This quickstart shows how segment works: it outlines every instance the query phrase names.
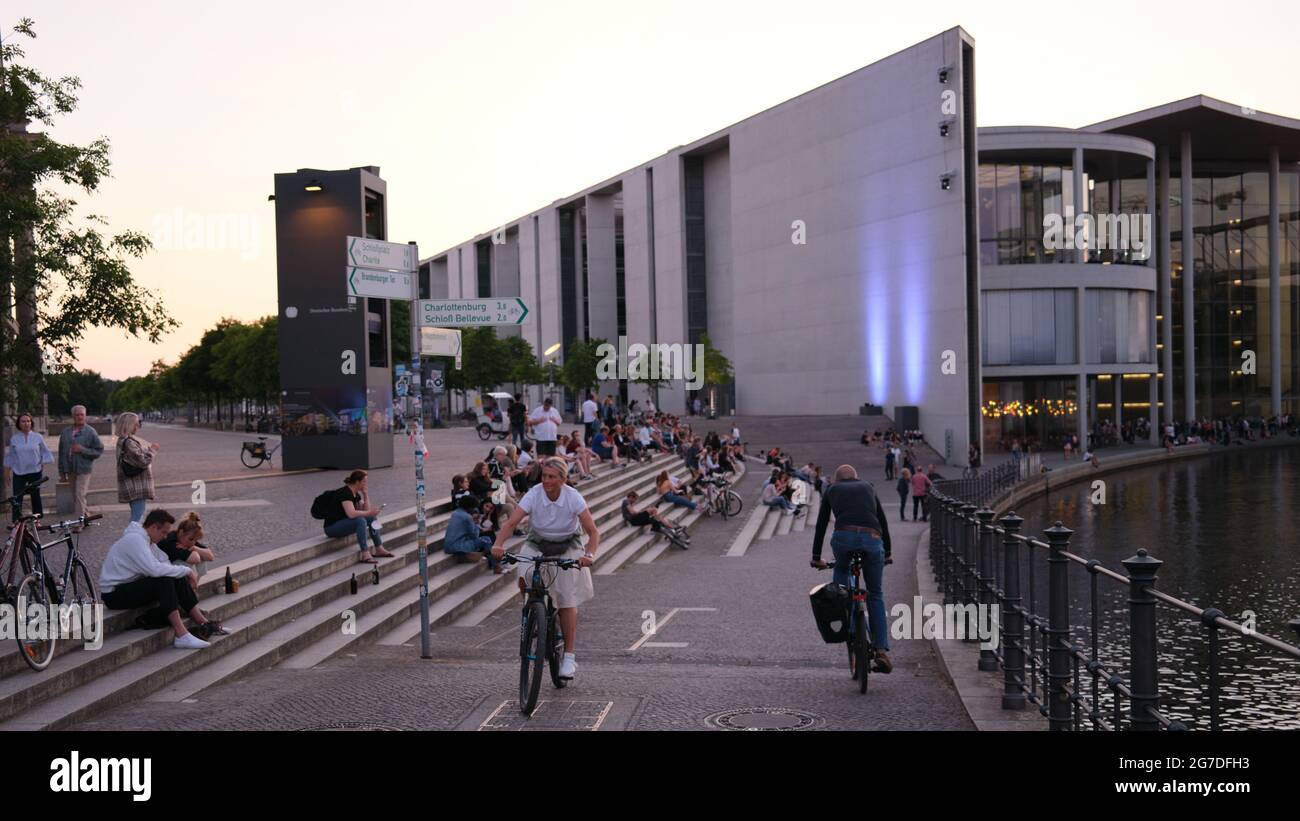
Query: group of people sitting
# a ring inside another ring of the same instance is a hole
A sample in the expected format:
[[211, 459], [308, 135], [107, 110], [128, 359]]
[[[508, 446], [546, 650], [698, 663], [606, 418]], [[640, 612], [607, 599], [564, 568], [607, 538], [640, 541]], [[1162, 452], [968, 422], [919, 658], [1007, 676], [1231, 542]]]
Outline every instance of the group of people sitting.
[[[212, 637], [231, 633], [220, 621], [212, 618], [199, 607], [198, 584], [208, 564], [216, 559], [215, 554], [201, 542], [203, 530], [199, 516], [191, 511], [178, 523], [165, 509], [154, 509], [140, 521], [131, 521], [120, 538], [109, 549], [100, 571], [99, 586], [104, 604], [112, 609], [150, 608], [137, 617], [134, 627], [148, 629], [170, 626], [174, 633], [173, 647], [183, 649], [200, 649], [208, 646]], [[187, 628], [183, 619], [188, 616], [193, 627]]]

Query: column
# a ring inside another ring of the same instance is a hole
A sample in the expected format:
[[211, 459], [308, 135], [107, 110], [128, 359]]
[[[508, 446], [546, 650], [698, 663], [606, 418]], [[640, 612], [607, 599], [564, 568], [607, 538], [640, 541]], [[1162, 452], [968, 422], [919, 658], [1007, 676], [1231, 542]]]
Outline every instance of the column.
[[1113, 374], [1112, 381], [1114, 386], [1113, 395], [1114, 423], [1118, 429], [1122, 427], [1122, 418], [1123, 390], [1124, 374]]
[[[1151, 339], [1150, 338], [1151, 364], [1158, 371], [1160, 366], [1160, 350], [1156, 347], [1158, 336], [1158, 324], [1154, 316], [1160, 311], [1159, 289], [1162, 276], [1153, 245], [1156, 241], [1157, 211], [1157, 186], [1154, 161], [1148, 161], [1146, 170], [1147, 174], [1146, 197], [1147, 209], [1151, 216], [1152, 231], [1145, 238], [1147, 254], [1147, 265], [1153, 269], [1157, 283], [1157, 293], [1153, 295], [1150, 317]], [[1153, 373], [1149, 380], [1149, 423], [1151, 430], [1150, 439], [1152, 443], [1158, 442], [1156, 431], [1159, 423], [1158, 406], [1157, 376]], [[1168, 291], [1166, 279], [1164, 290]]]
[[[1159, 223], [1158, 301], [1163, 319], [1160, 336], [1163, 347], [1156, 369], [1164, 374], [1162, 395], [1163, 411], [1159, 417], [1165, 423], [1173, 421], [1173, 388], [1174, 380], [1172, 354], [1172, 330], [1171, 257], [1170, 184], [1169, 148], [1160, 148], [1159, 153], [1159, 195], [1157, 216]], [[1159, 442], [1158, 436], [1154, 441]]]
[[1077, 375], [1076, 379], [1077, 383], [1078, 407], [1076, 416], [1077, 420], [1077, 433], [1081, 447], [1087, 446], [1089, 410], [1091, 402], [1088, 390], [1088, 377], [1086, 372]]
[[1151, 444], [1157, 444], [1159, 440], [1159, 427], [1160, 423], [1159, 408], [1159, 394], [1157, 373], [1152, 372], [1148, 381], [1149, 415], [1148, 421], [1150, 429], [1149, 440]]
[[1195, 420], [1195, 366], [1196, 360], [1194, 322], [1194, 291], [1195, 261], [1192, 146], [1190, 132], [1184, 131], [1181, 137], [1180, 162], [1181, 166], [1182, 232], [1183, 253], [1182, 286], [1182, 306], [1184, 366], [1183, 371], [1184, 384], [1183, 411], [1185, 421]]
[[1075, 322], [1077, 359], [1079, 370], [1076, 377], [1077, 389], [1076, 431], [1081, 445], [1086, 445], [1089, 419], [1090, 399], [1087, 382], [1087, 374], [1088, 350], [1086, 344], [1085, 321], [1085, 289], [1079, 286], [1075, 291], [1075, 301], [1076, 313]]
[[1280, 252], [1279, 177], [1280, 170], [1279, 149], [1274, 146], [1270, 148], [1269, 163], [1269, 224], [1268, 231], [1269, 265], [1270, 364], [1271, 394], [1271, 413], [1276, 416], [1282, 412], [1281, 389], [1282, 385], [1281, 327]]
[[[1076, 217], [1084, 212], [1085, 196], [1083, 175], [1084, 153], [1082, 148], [1075, 148], [1073, 152], [1073, 206]], [[1079, 250], [1076, 246], [1075, 261], [1080, 262], [1088, 262], [1088, 250]], [[1088, 240], [1089, 244], [1094, 243], [1096, 238], [1089, 235]]]

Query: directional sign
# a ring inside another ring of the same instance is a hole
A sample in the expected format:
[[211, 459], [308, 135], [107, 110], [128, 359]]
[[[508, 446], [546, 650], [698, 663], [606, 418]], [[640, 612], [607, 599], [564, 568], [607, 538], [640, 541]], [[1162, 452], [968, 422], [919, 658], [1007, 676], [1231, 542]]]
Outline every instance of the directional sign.
[[423, 326], [462, 327], [473, 327], [503, 325], [520, 325], [530, 311], [519, 297], [500, 298], [435, 300], [422, 300], [418, 301], [417, 324]]
[[407, 272], [417, 271], [416, 247], [412, 245], [348, 236], [347, 241], [347, 265], [356, 267]]
[[421, 327], [421, 351], [422, 355], [441, 356], [459, 356], [461, 352], [461, 330], [431, 327]]
[[407, 273], [349, 266], [346, 270], [348, 295], [392, 299], [409, 299], [412, 295], [412, 274]]

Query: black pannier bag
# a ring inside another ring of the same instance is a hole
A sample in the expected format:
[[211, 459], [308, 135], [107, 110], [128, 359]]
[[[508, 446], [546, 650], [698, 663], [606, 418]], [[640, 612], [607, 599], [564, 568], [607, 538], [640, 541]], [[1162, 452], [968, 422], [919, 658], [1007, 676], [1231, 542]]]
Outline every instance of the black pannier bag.
[[828, 643], [841, 643], [847, 641], [847, 611], [852, 592], [846, 587], [829, 581], [812, 589], [809, 594], [810, 601], [817, 627], [824, 641]]

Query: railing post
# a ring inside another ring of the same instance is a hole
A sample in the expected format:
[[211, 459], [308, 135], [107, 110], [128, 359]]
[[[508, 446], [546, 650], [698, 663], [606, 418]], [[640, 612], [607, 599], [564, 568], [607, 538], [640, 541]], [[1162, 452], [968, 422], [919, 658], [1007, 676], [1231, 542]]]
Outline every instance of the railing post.
[[1021, 596], [1020, 592], [1019, 541], [1016, 537], [1023, 522], [1014, 512], [1010, 512], [999, 521], [1005, 532], [1003, 547], [1004, 571], [1004, 592], [1000, 620], [1005, 626], [1002, 630], [1004, 669], [1004, 693], [1002, 699], [1002, 709], [1023, 710], [1026, 702], [1023, 688], [1024, 678], [1024, 620], [1020, 608]]
[[1129, 716], [1132, 730], [1159, 730], [1159, 721], [1151, 711], [1159, 709], [1159, 696], [1156, 631], [1156, 599], [1150, 594], [1155, 585], [1158, 572], [1163, 562], [1150, 556], [1145, 549], [1139, 549], [1136, 555], [1122, 562], [1130, 577], [1130, 655], [1132, 696]]
[[957, 601], [960, 583], [957, 547], [957, 502], [953, 499], [949, 499], [947, 503], [947, 512], [945, 526], [946, 559], [948, 568], [945, 592], [945, 603]]
[[[963, 585], [963, 595], [958, 603], [962, 605], [973, 604], [978, 601], [976, 563], [978, 532], [978, 523], [974, 516], [976, 506], [967, 501], [960, 506], [961, 516], [962, 552], [964, 562]], [[968, 642], [976, 638], [976, 624], [972, 623], [969, 610], [963, 606], [962, 611], [966, 624], [964, 640]]]
[[1063, 554], [1068, 550], [1069, 539], [1073, 532], [1059, 522], [1044, 532], [1049, 544], [1048, 571], [1048, 628], [1047, 632], [1048, 668], [1048, 713], [1050, 729], [1054, 731], [1070, 731], [1072, 723], [1072, 709], [1068, 689], [1071, 673], [1068, 580], [1069, 561]]
[[[995, 609], [994, 574], [993, 558], [995, 534], [992, 523], [994, 512], [986, 507], [977, 511], [979, 538], [979, 579], [978, 596], [981, 612], [977, 621], [992, 626], [997, 617]], [[997, 671], [998, 663], [994, 650], [985, 647], [986, 641], [982, 641], [978, 665], [980, 671]]]

